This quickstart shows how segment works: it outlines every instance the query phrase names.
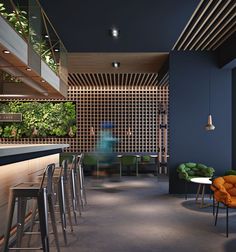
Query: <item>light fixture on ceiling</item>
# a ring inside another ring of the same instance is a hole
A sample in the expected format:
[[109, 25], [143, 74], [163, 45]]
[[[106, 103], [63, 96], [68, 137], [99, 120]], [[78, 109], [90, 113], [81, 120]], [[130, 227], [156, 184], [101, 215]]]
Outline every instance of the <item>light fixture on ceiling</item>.
[[119, 29], [115, 28], [117, 27], [112, 27], [110, 30], [110, 34], [113, 38], [117, 39], [120, 35], [120, 33]]
[[10, 51], [8, 50], [3, 50], [3, 53], [6, 54], [10, 54]]
[[47, 38], [49, 38], [49, 35], [46, 34], [44, 37]]
[[114, 61], [112, 63], [112, 67], [117, 69], [118, 68], [120, 67], [120, 62]]
[[59, 49], [57, 48], [54, 49], [55, 52], [59, 52]]
[[211, 75], [210, 73], [209, 82], [209, 112], [208, 116], [207, 125], [205, 127], [206, 130], [209, 131], [213, 131], [215, 128], [214, 124], [213, 126], [211, 111]]
[[23, 72], [11, 66], [8, 66], [9, 64], [6, 60], [0, 57], [0, 68], [3, 67], [4, 67], [4, 71], [5, 71], [9, 74], [13, 76], [17, 76], [17, 80], [18, 78], [19, 80], [35, 90], [44, 95], [46, 94], [44, 93], [48, 91], [44, 89], [46, 88], [41, 87], [38, 83], [29, 77], [22, 73]]

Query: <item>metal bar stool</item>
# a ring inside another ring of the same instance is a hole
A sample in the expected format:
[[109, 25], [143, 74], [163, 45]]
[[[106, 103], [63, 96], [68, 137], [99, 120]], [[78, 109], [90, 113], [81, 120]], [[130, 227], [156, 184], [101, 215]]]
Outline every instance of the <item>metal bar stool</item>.
[[77, 156], [77, 167], [79, 183], [80, 195], [80, 196], [82, 207], [83, 208], [87, 205], [87, 201], [85, 185], [84, 180], [84, 174], [82, 162], [83, 160], [83, 154], [81, 154]]
[[[57, 174], [53, 177], [58, 177], [57, 185], [58, 193], [58, 199], [60, 210], [61, 217], [62, 223], [63, 233], [65, 233], [65, 230], [67, 225], [66, 214], [68, 214], [68, 219], [70, 226], [71, 232], [73, 232], [73, 229], [71, 215], [71, 210], [69, 200], [68, 178], [68, 160], [63, 160], [62, 165], [60, 169], [56, 169], [56, 171], [59, 170], [59, 176]], [[66, 241], [66, 234], [64, 234], [64, 238]]]
[[69, 199], [69, 195], [67, 183], [68, 177], [67, 173], [68, 167], [68, 162], [67, 160], [63, 160], [62, 164], [60, 167], [56, 168], [55, 169], [53, 176], [53, 184], [56, 188], [58, 204], [59, 205], [60, 221], [62, 229], [65, 245], [67, 245], [67, 236], [66, 232], [67, 224], [66, 214], [68, 214], [68, 219], [70, 226], [71, 232], [73, 232], [73, 228], [72, 224], [70, 208]]
[[[41, 182], [42, 183], [28, 182], [21, 183], [11, 188], [10, 189], [9, 201], [8, 206], [8, 220], [5, 235], [3, 247], [3, 251], [6, 252], [10, 250], [42, 250], [46, 252], [49, 252], [49, 240], [48, 217], [48, 209], [50, 214], [52, 225], [57, 251], [60, 252], [58, 236], [55, 218], [54, 207], [54, 201], [52, 187], [52, 180], [55, 167], [55, 164], [49, 164], [45, 170]], [[35, 198], [37, 200], [40, 229], [42, 247], [28, 248], [22, 248], [21, 243], [24, 232], [25, 219], [26, 211], [27, 199]], [[16, 239], [17, 237], [16, 246], [18, 247], [9, 247], [9, 243], [10, 233], [13, 217], [16, 199], [18, 199], [17, 212], [17, 232]], [[45, 186], [45, 177], [47, 177], [47, 182]]]
[[72, 206], [75, 222], [77, 224], [78, 224], [77, 217], [77, 212], [78, 210], [80, 217], [82, 213], [81, 209], [81, 205], [82, 205], [80, 196], [78, 192], [79, 192], [79, 188], [77, 176], [77, 155], [73, 155], [72, 162], [70, 167], [70, 171], [69, 176], [70, 181], [69, 181], [71, 185], [71, 194]]

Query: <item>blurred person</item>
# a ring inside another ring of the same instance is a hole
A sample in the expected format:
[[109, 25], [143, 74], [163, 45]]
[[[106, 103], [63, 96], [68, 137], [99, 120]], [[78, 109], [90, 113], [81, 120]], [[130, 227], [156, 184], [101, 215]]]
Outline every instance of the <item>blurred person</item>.
[[103, 122], [101, 125], [101, 129], [98, 141], [97, 142], [96, 149], [96, 153], [99, 164], [99, 174], [97, 175], [104, 175], [106, 174], [110, 176], [114, 173], [114, 170], [117, 164], [117, 158], [115, 154], [113, 153], [113, 149], [114, 145], [118, 142], [118, 139], [114, 137], [112, 131], [114, 127], [113, 123], [108, 121], [107, 122]]

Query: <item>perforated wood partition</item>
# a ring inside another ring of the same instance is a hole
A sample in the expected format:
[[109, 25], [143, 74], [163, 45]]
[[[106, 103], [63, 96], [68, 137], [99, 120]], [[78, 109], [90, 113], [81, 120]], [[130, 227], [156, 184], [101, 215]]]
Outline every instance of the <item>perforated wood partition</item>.
[[114, 151], [119, 152], [158, 152], [158, 132], [159, 126], [157, 122], [160, 105], [165, 106], [168, 104], [168, 87], [163, 87], [151, 86], [147, 87], [143, 86], [135, 87], [105, 87], [72, 87], [69, 91], [69, 95], [72, 100], [76, 100], [78, 111], [78, 149], [87, 152], [93, 150], [101, 128], [101, 122], [108, 121], [113, 122], [115, 126], [113, 134], [120, 140]]
[[[159, 122], [159, 113], [161, 109], [168, 109], [168, 85], [160, 86], [143, 86], [133, 87], [122, 86], [78, 87], [70, 87], [68, 93], [68, 100], [76, 102], [77, 116], [77, 124], [78, 130], [75, 138], [39, 138], [29, 139], [25, 138], [21, 139], [8, 139], [2, 138], [0, 143], [23, 143], [27, 144], [34, 143], [69, 143], [71, 147], [66, 150], [68, 152], [88, 152], [93, 150], [96, 143], [97, 138], [99, 134], [101, 122], [105, 121], [109, 121], [113, 122], [115, 126], [114, 131], [114, 135], [120, 140], [114, 151], [119, 152], [145, 152], [152, 153], [158, 151], [160, 143], [158, 138]], [[60, 99], [52, 101], [64, 101]], [[162, 145], [165, 139], [161, 139]], [[93, 134], [93, 129], [95, 134]]]

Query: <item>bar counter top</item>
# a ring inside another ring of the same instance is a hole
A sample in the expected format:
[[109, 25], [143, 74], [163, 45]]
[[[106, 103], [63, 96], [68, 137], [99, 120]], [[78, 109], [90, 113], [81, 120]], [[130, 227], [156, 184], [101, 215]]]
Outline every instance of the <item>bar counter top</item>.
[[69, 144], [0, 144], [0, 165], [12, 163], [26, 160], [39, 157], [42, 156], [53, 154], [62, 152], [63, 149], [69, 147]]

